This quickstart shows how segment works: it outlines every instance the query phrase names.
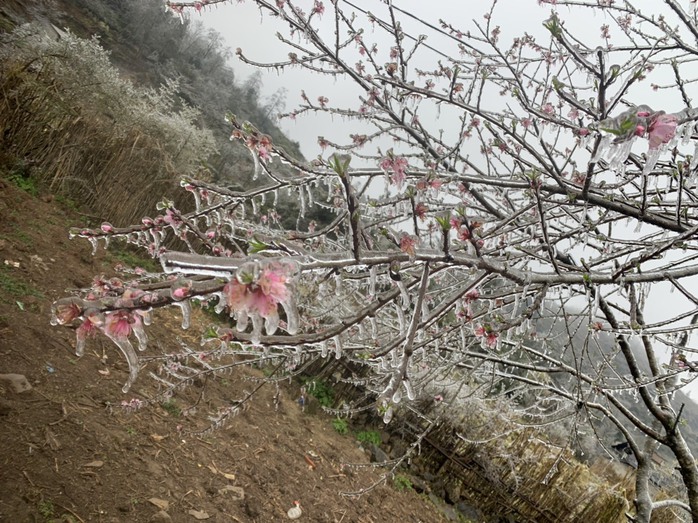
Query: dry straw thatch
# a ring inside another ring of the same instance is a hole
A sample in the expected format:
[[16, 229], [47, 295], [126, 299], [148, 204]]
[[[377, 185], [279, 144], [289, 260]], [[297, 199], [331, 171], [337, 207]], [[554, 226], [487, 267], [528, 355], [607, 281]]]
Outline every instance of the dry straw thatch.
[[145, 209], [151, 209], [165, 197], [179, 203], [183, 196], [178, 188], [180, 178], [196, 169], [202, 160], [215, 151], [211, 134], [196, 127], [197, 112], [181, 103], [176, 94], [177, 84], [170, 83], [156, 90], [137, 88], [122, 78], [110, 64], [108, 55], [95, 40], [83, 40], [67, 33], [54, 40], [31, 27], [25, 27], [4, 38], [0, 55], [0, 138], [3, 148], [19, 161], [31, 167], [31, 173], [54, 192], [65, 192], [74, 200], [93, 209], [101, 219], [127, 224], [139, 221]]

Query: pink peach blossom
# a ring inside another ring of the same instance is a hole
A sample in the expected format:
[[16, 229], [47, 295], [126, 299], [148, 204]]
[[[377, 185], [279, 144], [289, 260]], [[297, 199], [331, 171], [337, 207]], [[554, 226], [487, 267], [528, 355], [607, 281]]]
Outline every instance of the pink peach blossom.
[[649, 149], [656, 149], [662, 145], [670, 142], [675, 136], [678, 123], [677, 116], [665, 114], [660, 114], [651, 121], [648, 131], [649, 139]]
[[289, 281], [289, 268], [282, 265], [270, 265], [262, 268], [257, 279], [247, 282], [242, 282], [237, 278], [232, 279], [223, 289], [227, 303], [231, 311], [258, 314], [264, 318], [277, 314], [277, 305], [287, 302], [290, 298]]
[[416, 253], [416, 247], [418, 243], [418, 239], [408, 234], [402, 234], [400, 241], [400, 250], [408, 254], [412, 259]]
[[132, 330], [131, 324], [132, 320], [129, 313], [125, 311], [116, 311], [105, 315], [104, 328], [104, 332], [109, 336], [113, 338], [122, 339], [128, 338]]

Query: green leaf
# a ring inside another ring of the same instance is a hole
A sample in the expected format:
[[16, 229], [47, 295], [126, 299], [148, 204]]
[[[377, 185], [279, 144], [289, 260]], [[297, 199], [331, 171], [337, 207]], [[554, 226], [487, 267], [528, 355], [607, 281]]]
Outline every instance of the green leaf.
[[256, 239], [249, 240], [249, 254], [255, 254], [265, 250], [269, 248], [270, 246]]
[[437, 222], [440, 226], [443, 231], [446, 232], [450, 229], [451, 225], [450, 224], [450, 216], [446, 215], [444, 216], [437, 216], [436, 219]]

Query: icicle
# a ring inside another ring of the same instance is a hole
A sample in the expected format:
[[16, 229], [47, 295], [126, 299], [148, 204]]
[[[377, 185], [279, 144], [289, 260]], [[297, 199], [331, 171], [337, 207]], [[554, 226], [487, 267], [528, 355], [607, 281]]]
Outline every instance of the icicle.
[[647, 159], [641, 175], [646, 176], [650, 174], [654, 168], [660, 156], [661, 152], [660, 148], [656, 148], [654, 149], [650, 149], [647, 155]]
[[299, 193], [300, 203], [300, 216], [302, 219], [305, 215], [306, 211], [306, 205], [305, 192], [301, 187], [298, 192]]
[[681, 140], [681, 145], [684, 146], [688, 145], [691, 139], [694, 129], [694, 122], [689, 122], [684, 125]]
[[397, 281], [397, 282], [401, 295], [402, 303], [402, 307], [407, 308], [409, 307], [410, 303], [410, 297], [405, 284], [403, 280], [401, 279]]
[[[76, 341], [75, 355], [79, 357], [83, 356], [85, 347], [86, 337], [84, 336], [80, 336], [78, 333]], [[672, 289], [673, 291], [673, 287], [672, 285]]]
[[600, 288], [596, 288], [594, 293], [594, 297], [593, 306], [591, 313], [593, 318], [597, 317], [600, 304]]
[[136, 352], [127, 337], [118, 337], [112, 336], [105, 332], [105, 333], [117, 346], [119, 348], [126, 359], [129, 367], [129, 376], [122, 388], [122, 392], [124, 393], [128, 392], [138, 375], [139, 369], [139, 360]]
[[335, 346], [335, 359], [340, 359], [342, 355], [343, 347], [341, 339], [342, 338], [338, 335], [333, 338], [333, 339]]
[[307, 186], [306, 187], [308, 195], [308, 206], [311, 208], [315, 207], [314, 206], [314, 198], [313, 193], [311, 187]]
[[327, 340], [323, 340], [320, 345], [321, 345], [321, 356], [322, 358], [326, 358], [328, 353], [328, 345]]
[[368, 319], [370, 320], [371, 330], [371, 337], [374, 341], [376, 340], [378, 335], [378, 331], [377, 320], [375, 316], [372, 316]]
[[253, 217], [254, 216], [259, 216], [259, 211], [257, 203], [255, 199], [253, 197], [251, 200], [252, 208]]
[[261, 343], [262, 329], [263, 323], [262, 318], [259, 314], [255, 313], [249, 316], [252, 320], [253, 328], [250, 341], [254, 345], [258, 345]]
[[172, 303], [181, 309], [182, 316], [182, 320], [181, 329], [188, 329], [190, 326], [191, 306], [188, 300], [177, 302]]
[[372, 265], [369, 270], [369, 294], [371, 297], [375, 296], [376, 292], [377, 269], [377, 265]]
[[243, 332], [247, 329], [248, 321], [248, 315], [246, 310], [242, 310], [237, 313], [236, 322], [236, 328], [238, 332]]
[[279, 323], [279, 316], [277, 311], [273, 310], [265, 319], [265, 331], [267, 335], [273, 335], [276, 331], [278, 327]]
[[385, 412], [383, 416], [383, 421], [385, 425], [389, 424], [392, 419], [393, 415], [393, 407], [389, 407]]
[[689, 167], [689, 171], [693, 172], [698, 165], [698, 142], [697, 140], [694, 149], [694, 153], [691, 159], [691, 161]]
[[92, 247], [92, 255], [94, 256], [96, 253], [98, 245], [98, 240], [94, 237], [89, 237], [87, 238], [90, 243]]
[[286, 332], [290, 335], [294, 335], [298, 333], [300, 320], [299, 319], [299, 315], [295, 301], [292, 297], [291, 299], [285, 301], [281, 303], [286, 315]]
[[610, 135], [604, 135], [598, 147], [596, 152], [590, 161], [592, 163], [596, 163], [606, 155], [610, 148], [613, 137]]
[[147, 309], [145, 310], [141, 310], [140, 314], [141, 314], [143, 324], [147, 326], [151, 325], [152, 321], [152, 309]]
[[[138, 341], [138, 347], [139, 351], [143, 351], [147, 348], [147, 344], [148, 340], [147, 335], [143, 327], [143, 320], [138, 321], [137, 319], [131, 326], [134, 334]], [[134, 313], [140, 315], [140, 311]]]
[[261, 171], [261, 166], [259, 158], [256, 152], [252, 150], [251, 151], [251, 155], [253, 159], [254, 166], [254, 170], [252, 179], [253, 181], [257, 181], [260, 173]]
[[278, 193], [278, 189], [274, 189], [273, 192], [273, 207], [276, 208], [277, 206], [278, 199], [279, 195]]
[[398, 387], [396, 391], [393, 393], [392, 397], [392, 401], [394, 404], [398, 404], [401, 402], [402, 398], [402, 392], [400, 388]]
[[226, 301], [222, 292], [217, 293], [212, 296], [218, 298], [218, 300], [215, 306], [214, 305], [214, 310], [215, 314], [221, 314], [225, 308], [226, 306]]
[[415, 397], [415, 392], [410, 380], [409, 379], [405, 379], [401, 382], [405, 388], [406, 393], [408, 398], [410, 401], [414, 401], [416, 396]]
[[625, 167], [624, 163], [629, 155], [636, 137], [631, 138], [618, 144], [612, 145], [609, 151], [610, 154], [608, 159], [609, 167], [612, 171], [616, 171], [620, 175], [624, 174]]
[[154, 230], [151, 230], [150, 232], [153, 240], [152, 245], [153, 243], [153, 252], [156, 253], [159, 251], [161, 241], [160, 240], [160, 233]]
[[397, 314], [399, 325], [399, 332], [400, 336], [404, 335], [406, 331], [406, 326], [405, 317], [403, 311], [401, 307], [396, 305], [395, 307]]
[[335, 279], [336, 291], [338, 295], [342, 290], [342, 279], [341, 272], [337, 272], [335, 275]]

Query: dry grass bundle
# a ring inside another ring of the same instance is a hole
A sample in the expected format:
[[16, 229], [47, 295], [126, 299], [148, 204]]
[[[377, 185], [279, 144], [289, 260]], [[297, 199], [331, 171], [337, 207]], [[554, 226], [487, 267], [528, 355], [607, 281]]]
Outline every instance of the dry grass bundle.
[[138, 88], [120, 77], [109, 61], [109, 56], [95, 40], [82, 40], [68, 33], [54, 40], [29, 26], [18, 30], [4, 40], [0, 54], [0, 114], [2, 146], [14, 156], [32, 167], [32, 175], [54, 192], [65, 192], [74, 200], [95, 210], [101, 218], [123, 224], [135, 222], [165, 197], [180, 204], [179, 178], [199, 168], [200, 162], [215, 151], [211, 133], [196, 126], [197, 112], [183, 104], [176, 95], [177, 85], [171, 82], [157, 90]]

